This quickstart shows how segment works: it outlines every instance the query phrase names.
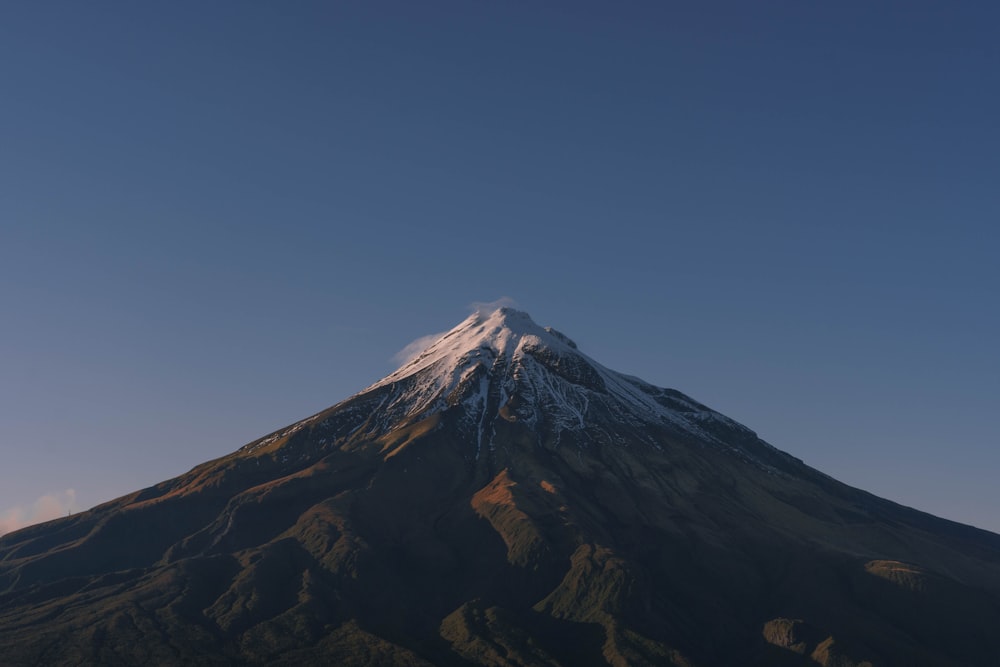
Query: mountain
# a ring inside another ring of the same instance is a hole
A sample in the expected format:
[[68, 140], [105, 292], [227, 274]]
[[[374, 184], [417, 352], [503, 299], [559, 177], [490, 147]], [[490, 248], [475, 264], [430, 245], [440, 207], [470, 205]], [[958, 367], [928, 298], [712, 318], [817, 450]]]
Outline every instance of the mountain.
[[571, 339], [513, 309], [472, 315], [394, 373], [353, 397], [172, 479], [81, 513], [0, 537], [0, 665], [565, 665], [985, 666], [997, 664], [996, 628], [1000, 628], [1000, 536], [915, 511], [842, 484], [765, 443], [754, 432], [681, 393], [609, 370], [583, 354]]

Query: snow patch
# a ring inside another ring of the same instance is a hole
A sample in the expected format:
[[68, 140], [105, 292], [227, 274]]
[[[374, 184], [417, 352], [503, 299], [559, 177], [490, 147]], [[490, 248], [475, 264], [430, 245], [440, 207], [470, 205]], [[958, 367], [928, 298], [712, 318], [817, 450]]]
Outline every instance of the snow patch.
[[[391, 374], [363, 391], [367, 392], [392, 385], [398, 390], [384, 407], [387, 418], [419, 418], [461, 403], [475, 427], [477, 459], [482, 450], [487, 429], [498, 416], [498, 411], [516, 395], [523, 405], [516, 410], [519, 419], [534, 427], [542, 419], [558, 433], [563, 430], [578, 431], [588, 429], [588, 413], [594, 405], [600, 404], [623, 423], [639, 427], [652, 423], [666, 424], [706, 440], [722, 443], [711, 431], [718, 425], [728, 430], [750, 433], [745, 427], [677, 392], [659, 388], [634, 377], [611, 371], [580, 352], [572, 340], [554, 329], [537, 325], [527, 314], [506, 306], [489, 312], [475, 312], [456, 327], [440, 336]], [[490, 385], [497, 381], [496, 405], [489, 405]]]

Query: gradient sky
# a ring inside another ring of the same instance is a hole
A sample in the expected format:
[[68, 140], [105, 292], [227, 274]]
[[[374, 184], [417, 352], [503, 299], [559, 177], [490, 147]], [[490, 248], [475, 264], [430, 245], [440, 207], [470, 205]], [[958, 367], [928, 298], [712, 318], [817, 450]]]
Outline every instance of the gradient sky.
[[540, 323], [558, 327], [605, 365], [687, 393], [756, 430], [765, 440], [847, 483], [936, 514], [1000, 532], [1000, 311], [1000, 128], [1000, 8], [993, 2], [463, 2], [33, 2], [0, 4], [0, 530], [71, 509], [80, 510], [165, 479], [347, 397], [394, 369], [393, 355], [415, 338], [456, 325], [474, 302], [509, 296]]

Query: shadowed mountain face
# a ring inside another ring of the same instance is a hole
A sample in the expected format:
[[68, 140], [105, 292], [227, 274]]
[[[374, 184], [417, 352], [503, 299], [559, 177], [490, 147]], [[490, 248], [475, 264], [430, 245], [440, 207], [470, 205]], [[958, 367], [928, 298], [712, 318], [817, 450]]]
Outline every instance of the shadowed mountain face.
[[470, 317], [398, 371], [358, 395], [174, 479], [76, 515], [0, 537], [0, 664], [537, 665], [927, 665], [996, 665], [995, 630], [1000, 627], [1000, 536], [917, 512], [843, 485], [768, 445], [748, 429], [685, 396], [606, 369], [581, 353], [569, 338], [509, 309]]

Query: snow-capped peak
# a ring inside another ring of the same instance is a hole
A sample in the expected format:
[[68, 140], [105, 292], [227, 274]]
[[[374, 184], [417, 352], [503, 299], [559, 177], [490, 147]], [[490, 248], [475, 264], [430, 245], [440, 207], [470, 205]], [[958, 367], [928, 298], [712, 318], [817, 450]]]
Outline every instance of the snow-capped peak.
[[527, 313], [508, 307], [501, 307], [489, 313], [475, 313], [436, 340], [422, 352], [385, 378], [375, 384], [371, 388], [393, 383], [432, 367], [443, 371], [457, 370], [479, 351], [491, 351], [493, 355], [511, 360], [523, 343], [555, 350], [576, 349], [576, 344], [564, 335], [550, 328], [544, 328], [536, 324]]
[[528, 314], [505, 306], [488, 313], [476, 312], [389, 375], [361, 393], [391, 387], [393, 391], [382, 401], [381, 410], [388, 421], [420, 419], [446, 409], [462, 406], [467, 419], [478, 431], [477, 453], [496, 418], [538, 427], [555, 436], [564, 431], [587, 432], [597, 421], [638, 427], [655, 424], [698, 435], [702, 439], [716, 440], [710, 433], [717, 427], [748, 432], [745, 428], [677, 391], [658, 388], [639, 379], [609, 370], [580, 352], [573, 341], [556, 330], [536, 324]]

